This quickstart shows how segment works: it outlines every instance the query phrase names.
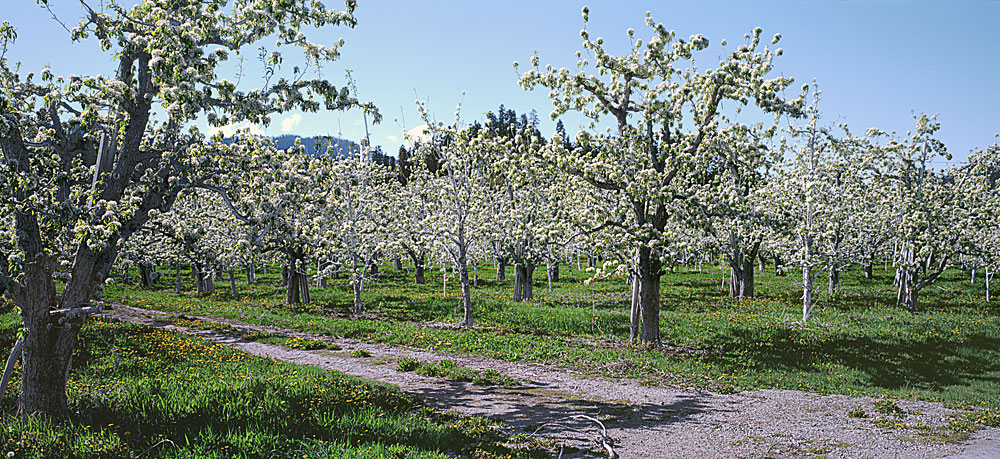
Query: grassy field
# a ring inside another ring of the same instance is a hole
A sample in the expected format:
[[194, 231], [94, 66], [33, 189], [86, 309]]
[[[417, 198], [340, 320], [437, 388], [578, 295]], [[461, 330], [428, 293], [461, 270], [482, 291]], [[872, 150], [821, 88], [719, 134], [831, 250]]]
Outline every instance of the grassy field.
[[[548, 457], [538, 450], [508, 446], [524, 441], [501, 433], [496, 423], [483, 418], [436, 413], [394, 388], [328, 371], [257, 357], [180, 333], [97, 318], [90, 320], [81, 333], [68, 386], [71, 420], [58, 425], [37, 420], [23, 425], [7, 414], [0, 421], [0, 457], [35, 458], [303, 458], [447, 458], [459, 454], [474, 458]], [[9, 311], [0, 316], [0, 346], [11, 347], [19, 318]], [[4, 412], [13, 412], [20, 389], [14, 383], [2, 401]]]
[[807, 325], [799, 324], [801, 287], [795, 275], [776, 277], [769, 272], [757, 273], [757, 298], [739, 302], [728, 299], [720, 267], [700, 271], [681, 269], [662, 278], [661, 347], [633, 346], [627, 341], [629, 289], [621, 278], [583, 284], [585, 274], [563, 265], [562, 278], [548, 293], [543, 268], [537, 271], [534, 302], [518, 304], [512, 301], [512, 281], [496, 282], [492, 268], [480, 267], [480, 281], [473, 293], [478, 331], [426, 326], [430, 322], [457, 322], [460, 318], [457, 283], [451, 278], [445, 294], [440, 272], [428, 276], [428, 285], [415, 286], [406, 274], [383, 267], [383, 274], [363, 296], [366, 312], [360, 317], [351, 317], [351, 291], [345, 280], [333, 280], [326, 289], [314, 289], [312, 305], [289, 307], [282, 304], [284, 292], [273, 272], [252, 285], [239, 284], [239, 298], [230, 297], [227, 282], [219, 282], [220, 294], [196, 297], [190, 278], [185, 277], [187, 292], [177, 295], [167, 285], [152, 291], [117, 285], [107, 289], [108, 300], [174, 312], [204, 314], [322, 334], [388, 344], [405, 345], [447, 353], [482, 355], [506, 360], [542, 362], [601, 375], [635, 377], [652, 384], [690, 386], [726, 391], [762, 388], [783, 388], [818, 392], [933, 400], [977, 409], [965, 422], [1000, 424], [1000, 328], [997, 323], [999, 302], [985, 302], [981, 280], [971, 286], [966, 273], [951, 271], [921, 293], [922, 310], [914, 313], [895, 308], [891, 272], [877, 272], [874, 280], [866, 280], [853, 270], [842, 274], [841, 293], [832, 297], [820, 292], [813, 318]]

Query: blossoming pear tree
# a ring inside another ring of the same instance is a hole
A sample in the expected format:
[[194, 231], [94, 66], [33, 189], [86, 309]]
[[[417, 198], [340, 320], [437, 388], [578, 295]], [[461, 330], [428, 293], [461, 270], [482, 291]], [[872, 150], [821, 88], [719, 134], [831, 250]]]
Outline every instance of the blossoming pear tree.
[[456, 111], [456, 121], [449, 125], [433, 120], [423, 103], [418, 103], [418, 108], [428, 128], [430, 139], [420, 144], [414, 155], [416, 165], [437, 164], [436, 173], [425, 167], [413, 167], [411, 178], [420, 184], [425, 195], [428, 211], [423, 227], [439, 249], [442, 256], [458, 273], [460, 283], [463, 314], [462, 325], [470, 328], [474, 323], [469, 266], [473, 250], [488, 234], [493, 216], [487, 204], [487, 162], [482, 152], [487, 139], [466, 128], [462, 128]]
[[[282, 51], [263, 52], [265, 78], [258, 87], [246, 89], [219, 75], [230, 56], [259, 48], [261, 40], [268, 39], [300, 52], [309, 68], [339, 57], [341, 41], [326, 46], [308, 39], [312, 27], [355, 26], [355, 0], [348, 0], [343, 11], [331, 10], [312, 0], [173, 1], [103, 2], [98, 6], [79, 0], [84, 16], [70, 34], [74, 40], [94, 39], [117, 65], [106, 74], [61, 77], [46, 69], [30, 74], [0, 57], [0, 181], [0, 215], [14, 227], [0, 249], [0, 282], [21, 311], [24, 328], [22, 342], [23, 372], [18, 410], [20, 416], [62, 417], [66, 411], [66, 377], [78, 330], [88, 313], [96, 311], [88, 302], [107, 276], [123, 244], [147, 222], [151, 210], [168, 211], [182, 188], [213, 182], [213, 176], [226, 173], [222, 148], [193, 148], [205, 143], [203, 136], [187, 127], [202, 115], [214, 126], [245, 122], [267, 125], [273, 113], [295, 110], [343, 109], [359, 104], [344, 87], [339, 89], [323, 78], [310, 78], [308, 67], [287, 68]], [[57, 291], [52, 267], [67, 261], [69, 280]]]
[[320, 240], [320, 246], [341, 264], [349, 269], [353, 293], [354, 312], [359, 315], [362, 311], [361, 295], [367, 280], [367, 268], [376, 261], [378, 255], [389, 248], [391, 233], [390, 226], [395, 216], [390, 213], [392, 198], [398, 191], [398, 184], [391, 168], [374, 161], [369, 157], [367, 148], [344, 157], [325, 160], [331, 175], [325, 213], [322, 217], [328, 221]]
[[[776, 235], [784, 252], [785, 259], [801, 267], [803, 291], [802, 302], [802, 320], [804, 324], [812, 315], [815, 278], [824, 270], [833, 269], [842, 261], [837, 259], [840, 236], [845, 230], [842, 225], [843, 211], [849, 201], [839, 193], [839, 181], [845, 175], [857, 175], [857, 171], [847, 171], [843, 168], [852, 161], [840, 161], [843, 150], [843, 140], [837, 137], [831, 128], [820, 124], [821, 117], [818, 108], [821, 93], [814, 83], [811, 92], [813, 100], [805, 109], [805, 119], [802, 125], [790, 125], [787, 129], [792, 138], [783, 140], [781, 151], [786, 152], [774, 178], [766, 189], [769, 199], [784, 215], [788, 230]], [[808, 94], [811, 88], [807, 85], [802, 88]]]
[[1000, 219], [995, 215], [1000, 206], [1000, 144], [995, 144], [990, 147], [973, 152], [970, 156], [967, 165], [957, 168], [955, 175], [960, 184], [962, 193], [969, 202], [970, 210], [962, 227], [967, 243], [967, 247], [964, 252], [968, 263], [974, 268], [983, 268], [983, 284], [986, 303], [992, 300], [991, 284], [1000, 268]]
[[[532, 68], [521, 75], [520, 84], [525, 90], [541, 86], [547, 88], [554, 107], [551, 115], [553, 119], [571, 110], [577, 111], [597, 123], [609, 116], [614, 127], [593, 136], [590, 148], [547, 148], [547, 160], [566, 173], [583, 178], [593, 188], [618, 195], [622, 208], [605, 217], [605, 223], [623, 228], [634, 253], [630, 268], [638, 303], [640, 328], [637, 339], [647, 343], [659, 342], [659, 311], [660, 281], [671, 236], [664, 231], [673, 213], [672, 206], [686, 194], [680, 179], [693, 168], [707, 141], [723, 128], [720, 113], [724, 102], [737, 106], [752, 104], [769, 113], [795, 109], [781, 97], [781, 92], [792, 80], [784, 77], [769, 78], [775, 57], [782, 53], [781, 49], [763, 45], [760, 27], [745, 36], [746, 41], [720, 58], [716, 66], [696, 65], [695, 55], [709, 47], [709, 40], [700, 34], [683, 39], [646, 14], [646, 22], [653, 35], [647, 42], [636, 38], [633, 28], [626, 32], [631, 45], [627, 53], [616, 57], [606, 50], [602, 38], [592, 38], [586, 29], [582, 30], [583, 50], [577, 53], [578, 70], [540, 66], [538, 55], [532, 57]], [[586, 6], [582, 11], [585, 25], [590, 15]], [[780, 35], [774, 35], [772, 45], [780, 41]]]
[[912, 310], [918, 309], [918, 295], [921, 289], [933, 283], [944, 271], [953, 257], [960, 253], [965, 242], [964, 232], [958, 231], [971, 208], [952, 171], [933, 169], [933, 161], [937, 158], [952, 159], [944, 144], [933, 135], [941, 128], [936, 118], [922, 114], [916, 117], [916, 128], [901, 139], [876, 129], [869, 129], [869, 136], [882, 152], [883, 162], [878, 166], [877, 185], [892, 191], [892, 208], [889, 216], [893, 227], [894, 261], [896, 272], [894, 283], [897, 289], [897, 306]]

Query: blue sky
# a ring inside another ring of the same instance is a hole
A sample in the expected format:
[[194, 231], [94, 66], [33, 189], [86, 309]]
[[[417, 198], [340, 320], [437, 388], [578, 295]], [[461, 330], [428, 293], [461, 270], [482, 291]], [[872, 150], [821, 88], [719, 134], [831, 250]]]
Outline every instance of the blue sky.
[[[805, 84], [815, 78], [824, 92], [822, 110], [827, 121], [845, 121], [857, 133], [871, 126], [903, 133], [913, 125], [911, 111], [939, 114], [940, 137], [959, 161], [971, 150], [994, 143], [994, 133], [1000, 132], [1000, 26], [1000, 0], [950, 1], [857, 0], [823, 1], [655, 1], [419, 1], [359, 0], [357, 29], [334, 28], [316, 35], [320, 42], [345, 38], [342, 60], [325, 68], [323, 75], [338, 85], [344, 83], [343, 69], [353, 69], [361, 98], [375, 102], [385, 117], [382, 125], [370, 127], [373, 142], [393, 154], [402, 142], [401, 129], [420, 125], [413, 100], [424, 99], [438, 119], [450, 119], [458, 102], [463, 102], [462, 117], [469, 122], [502, 104], [519, 112], [539, 111], [544, 134], [551, 134], [554, 123], [547, 120], [550, 106], [545, 90], [523, 92], [511, 64], [516, 60], [525, 64], [536, 50], [544, 63], [572, 68], [580, 45], [581, 7], [586, 3], [591, 9], [590, 35], [604, 37], [611, 48], [627, 46], [625, 30], [632, 26], [644, 40], [649, 36], [642, 21], [646, 10], [680, 36], [703, 33], [713, 44], [698, 60], [708, 66], [722, 51], [718, 43], [725, 37], [731, 46], [756, 25], [764, 28], [765, 36], [781, 32], [784, 55], [777, 59], [776, 70]], [[48, 64], [58, 74], [112, 73], [114, 63], [91, 43], [70, 45], [67, 33], [31, 0], [5, 0], [1, 18], [18, 28], [19, 40], [7, 56], [34, 71]], [[337, 134], [355, 140], [365, 136], [361, 112], [277, 115], [267, 134], [295, 133], [300, 135]], [[55, 12], [71, 26], [80, 12], [75, 0], [61, 0]], [[565, 121], [571, 132], [582, 123], [572, 116]]]

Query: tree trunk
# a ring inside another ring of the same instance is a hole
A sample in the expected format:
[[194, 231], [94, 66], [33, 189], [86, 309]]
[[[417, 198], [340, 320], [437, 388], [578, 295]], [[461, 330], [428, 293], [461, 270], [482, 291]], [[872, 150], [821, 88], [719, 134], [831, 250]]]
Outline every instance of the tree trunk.
[[252, 284], [254, 282], [255, 268], [254, 264], [251, 262], [245, 264], [246, 277], [246, 281], [248, 285]]
[[551, 289], [551, 284], [559, 282], [560, 278], [560, 274], [558, 261], [554, 262], [547, 263], [547, 274], [548, 280], [550, 284], [550, 291]]
[[422, 255], [418, 257], [414, 256], [413, 258], [414, 270], [414, 279], [416, 285], [422, 285], [426, 283], [425, 276], [425, 272], [426, 256]]
[[806, 323], [811, 316], [812, 306], [813, 278], [811, 274], [811, 267], [803, 266], [802, 271], [803, 293], [803, 311], [802, 320], [803, 324]]
[[515, 264], [515, 274], [514, 301], [519, 302], [526, 302], [533, 300], [533, 274], [535, 267], [531, 262], [523, 262]]
[[301, 290], [298, 284], [300, 280], [295, 268], [296, 260], [290, 260], [291, 265], [283, 267], [283, 276], [286, 280], [286, 305], [296, 305], [301, 303]]
[[471, 301], [471, 288], [467, 264], [464, 256], [459, 258], [459, 270], [461, 287], [463, 314], [462, 327], [473, 327], [473, 313]]
[[780, 277], [784, 275], [784, 273], [782, 269], [781, 268], [781, 262], [777, 254], [774, 258], [774, 274], [776, 277]]
[[836, 295], [839, 291], [839, 265], [835, 262], [830, 262], [828, 270], [828, 295]]
[[597, 263], [597, 260], [595, 256], [588, 254], [587, 258], [587, 262], [588, 268], [595, 268]]
[[236, 285], [235, 274], [236, 269], [232, 266], [229, 270], [229, 281], [231, 294], [234, 299], [239, 297], [238, 296]]
[[863, 276], [865, 279], [869, 280], [873, 279], [873, 262], [870, 260], [864, 265]]
[[736, 299], [752, 298], [754, 295], [754, 268], [752, 259], [745, 259], [741, 269], [738, 270], [731, 267], [730, 288], [730, 297]]
[[287, 287], [289, 282], [289, 268], [286, 266], [282, 266], [282, 279], [280, 285], [280, 286]]
[[204, 292], [210, 294], [215, 293], [215, 277], [212, 271], [206, 270], [202, 270], [202, 276], [204, 287]]
[[641, 311], [639, 278], [634, 272], [629, 276], [632, 282], [632, 292], [630, 316], [630, 340], [635, 341], [639, 339], [641, 328]]
[[369, 276], [373, 279], [375, 279], [379, 274], [379, 264], [377, 260], [372, 260], [369, 265]]
[[79, 326], [46, 328], [48, 322], [47, 307], [44, 313], [44, 326], [28, 326], [22, 353], [22, 372], [21, 395], [18, 405], [18, 414], [22, 419], [30, 417], [46, 417], [60, 419], [66, 415], [66, 374], [74, 347]]
[[506, 281], [506, 267], [507, 265], [505, 257], [497, 257], [495, 261], [496, 275], [496, 281]]
[[402, 262], [399, 256], [395, 256], [393, 259], [393, 270], [398, 272], [403, 270], [402, 263]]
[[66, 374], [82, 320], [76, 320], [60, 326], [52, 322], [49, 312], [56, 303], [55, 286], [51, 278], [51, 271], [35, 263], [28, 263], [25, 269], [25, 291], [18, 295], [12, 295], [20, 309], [25, 330], [22, 353], [21, 395], [18, 404], [18, 415], [21, 419], [38, 418], [61, 419], [67, 415]]
[[984, 278], [985, 282], [985, 292], [986, 296], [985, 299], [988, 304], [990, 302], [991, 296], [990, 283], [992, 279], [995, 275], [995, 271], [991, 273], [987, 265], [985, 272]]
[[362, 312], [362, 302], [361, 298], [362, 286], [362, 280], [360, 276], [353, 276], [352, 282], [354, 314], [359, 316]]
[[647, 247], [643, 246], [637, 249], [633, 277], [633, 310], [630, 327], [633, 340], [637, 331], [639, 341], [648, 344], [655, 344], [660, 342], [659, 327], [660, 295], [660, 285], [661, 265], [652, 250]]
[[175, 263], [175, 288], [174, 290], [176, 294], [180, 294], [182, 290], [180, 267], [179, 263]]
[[152, 275], [152, 271], [151, 266], [147, 263], [140, 263], [138, 266], [139, 269], [140, 285], [141, 288], [151, 288], [153, 285]]
[[[303, 272], [297, 273], [299, 280], [299, 285], [301, 292], [301, 302], [304, 304], [311, 304], [311, 298], [309, 284], [309, 280], [307, 274]], [[304, 263], [300, 263], [300, 266], [304, 266]]]
[[897, 293], [897, 307], [902, 307], [911, 311], [916, 311], [918, 305], [917, 298], [917, 292], [914, 284], [916, 283], [915, 274], [912, 270], [901, 267], [897, 269], [896, 279]]
[[192, 271], [196, 287], [196, 293], [199, 295], [205, 293], [205, 284], [203, 281], [202, 268], [200, 263], [192, 264]]

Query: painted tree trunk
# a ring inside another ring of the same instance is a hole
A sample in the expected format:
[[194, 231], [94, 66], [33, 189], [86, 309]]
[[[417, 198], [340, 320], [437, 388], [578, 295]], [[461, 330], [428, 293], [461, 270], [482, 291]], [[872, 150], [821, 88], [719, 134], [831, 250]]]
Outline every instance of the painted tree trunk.
[[985, 272], [984, 278], [985, 282], [985, 292], [986, 296], [985, 299], [987, 303], [991, 300], [991, 295], [990, 284], [992, 279], [995, 275], [995, 271], [991, 273], [988, 266]]
[[638, 338], [641, 330], [641, 308], [639, 292], [640, 288], [638, 280], [638, 276], [634, 274], [630, 274], [629, 278], [631, 279], [632, 285], [632, 290], [630, 314], [630, 340], [635, 342]]
[[361, 296], [362, 290], [362, 280], [359, 276], [355, 276], [352, 282], [353, 298], [353, 304], [354, 314], [359, 315], [362, 313], [363, 307]]
[[802, 269], [803, 295], [802, 300], [803, 298], [802, 322], [806, 323], [811, 316], [812, 310], [812, 306], [813, 278], [810, 267], [804, 266]]
[[731, 267], [730, 286], [730, 297], [735, 299], [752, 298], [754, 295], [754, 272], [753, 259], [743, 261], [741, 269], [736, 269]]
[[901, 267], [897, 269], [896, 279], [897, 293], [897, 307], [902, 307], [911, 311], [916, 311], [918, 306], [917, 289], [915, 288], [916, 278], [914, 270]]
[[506, 272], [506, 267], [507, 265], [505, 257], [497, 257], [495, 262], [496, 276], [496, 281], [507, 281]]
[[[299, 277], [300, 299], [303, 304], [311, 304], [311, 299], [309, 283], [308, 275], [303, 272], [298, 272], [297, 275]], [[299, 265], [305, 265], [303, 263]]]
[[202, 277], [203, 289], [204, 293], [211, 294], [215, 293], [215, 277], [212, 271], [205, 268], [202, 272]]
[[468, 270], [464, 257], [460, 257], [459, 264], [459, 272], [461, 287], [463, 314], [462, 326], [467, 327], [473, 327], [473, 312], [471, 300], [471, 288]]
[[863, 277], [868, 280], [874, 279], [873, 278], [873, 262], [869, 260], [864, 266], [863, 273]]
[[831, 262], [828, 269], [828, 295], [836, 295], [839, 291], [839, 265], [835, 262]]
[[551, 262], [547, 264], [547, 274], [548, 280], [550, 284], [550, 291], [551, 289], [551, 284], [558, 283], [560, 279], [560, 275], [559, 266], [558, 262]]
[[775, 256], [773, 262], [774, 260], [774, 274], [777, 278], [778, 277], [784, 276], [784, 272], [781, 265], [781, 261], [779, 257]]
[[532, 263], [524, 262], [515, 265], [514, 301], [519, 302], [526, 302], [533, 300], [533, 275], [535, 267]]

